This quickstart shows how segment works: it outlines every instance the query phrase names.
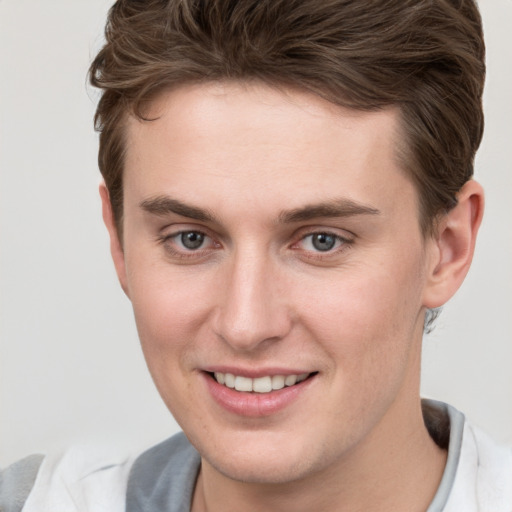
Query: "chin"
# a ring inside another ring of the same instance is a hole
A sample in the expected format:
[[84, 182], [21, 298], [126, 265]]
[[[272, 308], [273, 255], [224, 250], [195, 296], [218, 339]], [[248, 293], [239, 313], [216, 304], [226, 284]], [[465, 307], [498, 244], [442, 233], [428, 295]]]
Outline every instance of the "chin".
[[284, 484], [299, 480], [314, 472], [313, 468], [307, 468], [303, 461], [295, 460], [284, 460], [277, 463], [266, 460], [256, 459], [254, 455], [247, 454], [250, 460], [241, 460], [235, 457], [231, 457], [231, 460], [221, 460], [217, 457], [213, 460], [208, 460], [209, 464], [217, 471], [226, 477], [233, 480], [246, 483], [257, 484]]
[[321, 470], [328, 462], [328, 455], [318, 451], [318, 444], [313, 454], [308, 448], [307, 444], [296, 438], [283, 441], [281, 436], [270, 436], [263, 436], [261, 431], [253, 433], [257, 435], [253, 443], [249, 432], [245, 435], [246, 439], [240, 438], [235, 441], [226, 443], [221, 441], [217, 444], [210, 439], [210, 443], [194, 443], [204, 460], [215, 470], [226, 477], [236, 481], [255, 484], [281, 484], [296, 481]]

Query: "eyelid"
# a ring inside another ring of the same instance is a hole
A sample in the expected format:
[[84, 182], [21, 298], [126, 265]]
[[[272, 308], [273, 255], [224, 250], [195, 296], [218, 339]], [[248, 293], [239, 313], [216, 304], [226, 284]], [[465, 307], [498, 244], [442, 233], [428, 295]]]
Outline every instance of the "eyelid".
[[178, 235], [189, 232], [195, 232], [200, 233], [212, 239], [218, 240], [216, 239], [220, 238], [210, 229], [201, 224], [201, 225], [192, 223], [182, 222], [167, 225], [159, 230], [157, 237], [159, 239], [167, 238], [171, 238]]
[[[321, 260], [335, 257], [350, 248], [353, 244], [356, 237], [353, 233], [343, 230], [343, 235], [333, 228], [317, 227], [308, 226], [307, 228], [302, 229], [297, 233], [295, 238], [296, 240], [290, 247], [291, 249], [299, 251], [300, 250], [306, 258], [310, 259]], [[335, 237], [335, 238], [342, 243], [339, 246], [327, 251], [319, 251], [303, 249], [299, 245], [307, 238], [317, 234], [324, 234]]]
[[337, 228], [333, 227], [319, 226], [308, 226], [301, 228], [295, 232], [294, 238], [299, 241], [302, 240], [308, 236], [311, 236], [317, 234], [327, 234], [335, 237], [341, 240], [348, 242], [354, 241], [357, 236], [352, 232], [345, 229]]
[[[182, 260], [191, 259], [200, 259], [205, 257], [214, 250], [220, 248], [222, 244], [218, 241], [218, 237], [214, 236], [211, 231], [203, 226], [198, 226], [191, 224], [179, 224], [175, 225], [167, 226], [160, 231], [156, 238], [157, 242], [163, 246], [168, 255], [173, 258], [177, 258]], [[201, 233], [206, 239], [211, 241], [205, 247], [201, 247], [195, 250], [178, 247], [174, 240], [182, 234], [191, 232], [196, 233]]]
[[310, 237], [321, 234], [324, 235], [330, 236], [343, 243], [350, 243], [351, 239], [348, 238], [338, 234], [327, 231], [314, 231], [316, 232], [306, 234], [301, 237], [299, 241], [300, 242]]

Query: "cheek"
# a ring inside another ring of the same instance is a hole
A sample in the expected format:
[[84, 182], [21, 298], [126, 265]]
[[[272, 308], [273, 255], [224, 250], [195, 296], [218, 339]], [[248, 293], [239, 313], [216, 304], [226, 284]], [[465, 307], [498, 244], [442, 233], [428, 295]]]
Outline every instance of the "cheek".
[[193, 367], [194, 354], [197, 349], [197, 340], [204, 339], [200, 332], [204, 319], [199, 302], [193, 292], [193, 287], [179, 285], [172, 279], [166, 279], [164, 274], [157, 272], [156, 276], [147, 274], [139, 276], [133, 283], [133, 307], [141, 346], [148, 369], [162, 399], [180, 425], [183, 421], [183, 411], [187, 411], [191, 402], [190, 371]]
[[170, 272], [169, 266], [164, 263], [143, 261], [134, 257], [127, 266], [130, 286], [130, 294], [141, 345], [153, 378], [157, 380], [159, 372], [166, 376], [171, 366], [177, 371], [181, 370], [186, 364], [189, 354], [193, 352], [196, 340], [203, 338], [201, 332], [207, 322], [209, 311], [207, 291], [210, 287], [205, 276], [181, 270]]
[[[397, 267], [381, 266], [376, 267], [366, 266], [362, 272], [354, 271], [337, 279], [325, 280], [322, 289], [310, 283], [308, 287], [312, 292], [302, 306], [304, 325], [323, 347], [335, 364], [343, 369], [344, 378], [370, 382], [402, 374], [406, 367], [410, 349], [418, 339], [418, 327], [421, 322], [421, 298], [422, 280], [417, 266], [408, 262], [409, 269], [403, 265]], [[411, 266], [415, 266], [415, 271], [411, 272]], [[326, 288], [325, 283], [331, 283]]]
[[301, 306], [308, 319], [320, 329], [339, 331], [341, 333], [363, 339], [372, 333], [376, 336], [384, 338], [391, 333], [407, 328], [415, 314], [421, 307], [421, 286], [418, 281], [414, 282], [410, 279], [400, 279], [400, 275], [373, 273], [366, 270], [359, 276], [353, 275], [330, 281], [326, 279], [319, 287], [312, 283], [303, 287], [312, 290], [305, 295]]
[[419, 357], [418, 323], [413, 320], [421, 304], [417, 292], [411, 284], [379, 276], [372, 277], [366, 274], [364, 279], [349, 281], [311, 297], [303, 318], [310, 335], [320, 346], [331, 362], [326, 374], [329, 384], [328, 402], [339, 406], [330, 408], [330, 414], [335, 425], [354, 436], [364, 433], [377, 423], [401, 392], [414, 392], [416, 388], [416, 377], [419, 372]]

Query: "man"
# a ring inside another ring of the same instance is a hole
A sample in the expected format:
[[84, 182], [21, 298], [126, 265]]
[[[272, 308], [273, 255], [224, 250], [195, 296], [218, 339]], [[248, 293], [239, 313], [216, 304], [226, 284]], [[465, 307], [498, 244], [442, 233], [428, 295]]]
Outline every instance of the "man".
[[449, 405], [419, 401], [421, 337], [440, 307], [458, 290], [469, 268], [483, 211], [483, 192], [472, 178], [474, 154], [482, 136], [483, 44], [478, 11], [473, 2], [402, 2], [224, 1], [182, 1], [117, 2], [110, 12], [106, 44], [91, 66], [91, 83], [104, 90], [95, 119], [101, 133], [99, 163], [106, 184], [100, 189], [112, 253], [121, 286], [132, 302], [143, 350], [157, 389], [184, 432], [124, 464], [93, 464], [88, 460], [30, 459], [5, 473], [6, 487], [25, 511], [38, 510], [249, 510], [509, 511], [512, 507], [511, 452], [499, 449]]

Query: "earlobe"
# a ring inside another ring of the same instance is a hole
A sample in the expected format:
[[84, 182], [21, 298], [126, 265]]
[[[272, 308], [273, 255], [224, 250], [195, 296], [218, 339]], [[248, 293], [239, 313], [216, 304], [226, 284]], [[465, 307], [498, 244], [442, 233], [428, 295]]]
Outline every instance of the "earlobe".
[[120, 239], [113, 213], [109, 193], [104, 181], [99, 185], [99, 190], [102, 203], [102, 214], [104, 222], [109, 234], [110, 240], [110, 248], [112, 257], [118, 278], [122, 288], [126, 295], [129, 297], [127, 284], [125, 263], [123, 247]]
[[455, 293], [461, 285], [470, 267], [474, 252], [476, 239], [483, 215], [484, 203], [484, 195], [482, 187], [475, 180], [470, 180], [462, 188], [457, 196], [458, 202], [456, 206], [441, 218], [437, 232], [430, 242], [430, 249], [427, 282], [424, 295], [424, 306], [431, 309], [439, 307], [446, 303]]

